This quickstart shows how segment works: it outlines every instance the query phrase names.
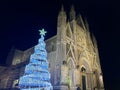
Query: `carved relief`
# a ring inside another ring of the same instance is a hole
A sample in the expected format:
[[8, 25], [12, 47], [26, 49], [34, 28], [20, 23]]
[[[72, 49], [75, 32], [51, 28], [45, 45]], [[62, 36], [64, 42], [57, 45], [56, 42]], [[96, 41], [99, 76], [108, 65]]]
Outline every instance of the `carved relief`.
[[71, 34], [69, 28], [67, 28], [66, 32], [66, 36], [70, 38], [71, 38]]
[[82, 30], [78, 29], [76, 31], [76, 42], [79, 46], [80, 44], [80, 47], [86, 47], [86, 45], [87, 47], [85, 34]]
[[61, 70], [61, 84], [67, 84], [68, 76], [68, 66], [64, 65], [62, 65]]
[[66, 46], [66, 55], [70, 49], [70, 44], [67, 43]]
[[75, 80], [74, 76], [75, 78], [74, 73], [74, 69], [75, 67], [72, 59], [69, 59], [68, 63], [69, 73], [69, 80], [70, 78], [69, 82], [69, 86], [74, 86], [75, 82], [73, 81]]

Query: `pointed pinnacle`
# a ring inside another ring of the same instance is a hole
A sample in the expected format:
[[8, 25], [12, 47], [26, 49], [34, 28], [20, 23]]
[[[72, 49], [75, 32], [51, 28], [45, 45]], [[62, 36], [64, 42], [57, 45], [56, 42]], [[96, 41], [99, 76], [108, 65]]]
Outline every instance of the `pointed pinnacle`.
[[73, 4], [71, 7], [71, 11], [75, 11], [74, 6]]
[[64, 7], [62, 3], [61, 10], [62, 11], [64, 11]]

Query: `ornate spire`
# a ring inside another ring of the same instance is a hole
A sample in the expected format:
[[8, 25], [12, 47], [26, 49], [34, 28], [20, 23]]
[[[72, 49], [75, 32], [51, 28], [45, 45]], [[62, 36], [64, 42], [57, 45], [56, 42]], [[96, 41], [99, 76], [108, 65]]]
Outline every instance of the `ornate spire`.
[[62, 11], [64, 11], [64, 7], [62, 3], [61, 10]]
[[61, 9], [58, 16], [58, 24], [57, 22], [58, 26], [63, 25], [65, 25], [67, 16], [65, 10], [64, 12], [64, 8], [62, 4]]
[[85, 26], [86, 30], [90, 31], [89, 30], [89, 25], [86, 17], [85, 19]]
[[72, 5], [71, 7], [71, 11], [74, 12], [75, 12], [74, 6]]
[[86, 29], [85, 24], [81, 15], [82, 14], [78, 14], [77, 18], [77, 22], [79, 26], [83, 28], [85, 31]]
[[75, 10], [73, 5], [71, 6], [70, 15], [70, 20], [76, 19], [75, 18], [76, 14], [75, 16]]
[[66, 14], [64, 10], [64, 6], [62, 4], [61, 9], [59, 15], [61, 16], [65, 16], [66, 18]]

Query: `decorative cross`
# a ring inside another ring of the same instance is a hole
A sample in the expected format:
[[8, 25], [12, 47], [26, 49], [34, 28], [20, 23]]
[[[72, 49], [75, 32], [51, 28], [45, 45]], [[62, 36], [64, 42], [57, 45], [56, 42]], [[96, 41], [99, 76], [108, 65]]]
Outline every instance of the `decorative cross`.
[[46, 33], [48, 32], [46, 31], [43, 29], [38, 31], [41, 33], [39, 34], [45, 36], [45, 32]]

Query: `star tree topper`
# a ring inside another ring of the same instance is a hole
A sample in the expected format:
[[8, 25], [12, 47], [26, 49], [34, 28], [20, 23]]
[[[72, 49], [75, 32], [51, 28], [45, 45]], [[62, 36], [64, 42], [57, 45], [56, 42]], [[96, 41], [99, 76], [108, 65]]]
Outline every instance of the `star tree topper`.
[[39, 30], [41, 36], [46, 36], [44, 35], [48, 32], [47, 31], [46, 32], [43, 28], [42, 30]]

